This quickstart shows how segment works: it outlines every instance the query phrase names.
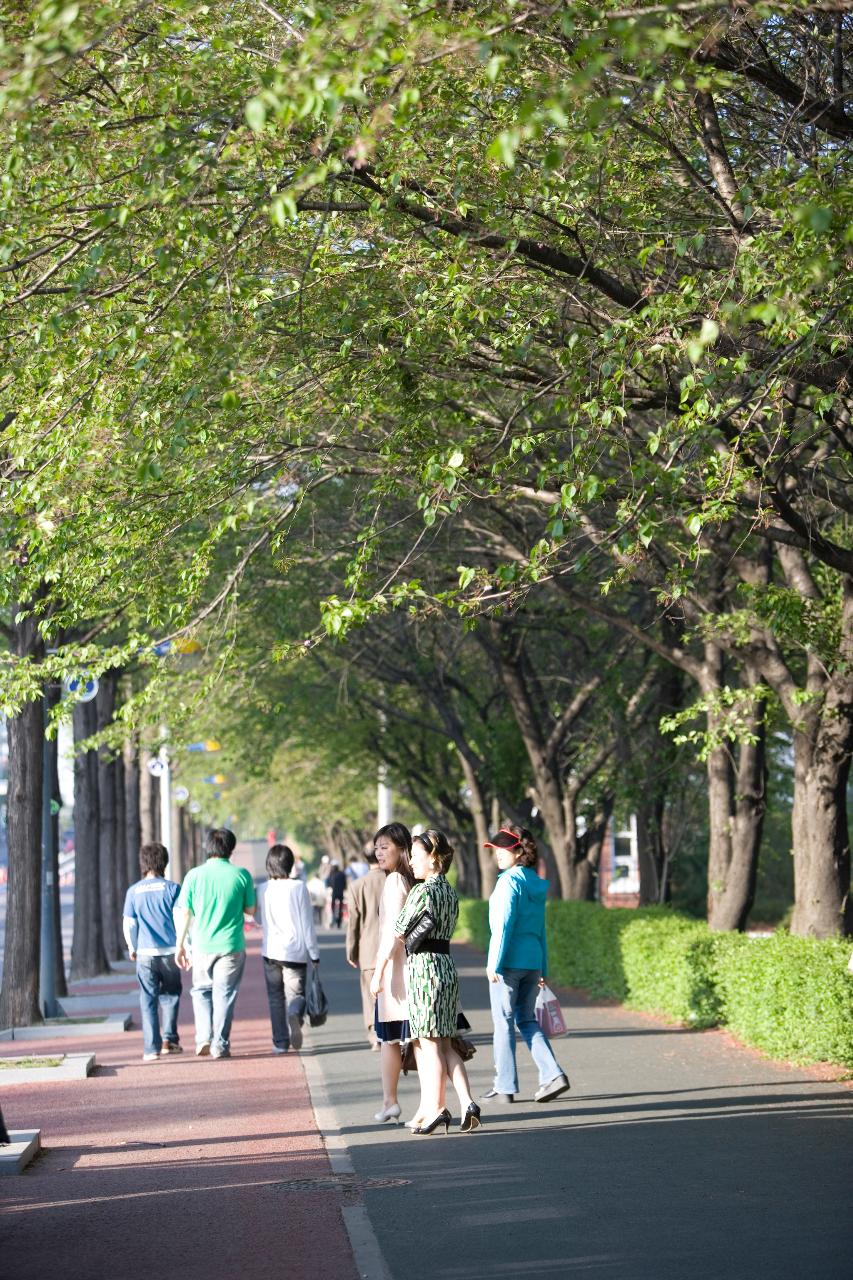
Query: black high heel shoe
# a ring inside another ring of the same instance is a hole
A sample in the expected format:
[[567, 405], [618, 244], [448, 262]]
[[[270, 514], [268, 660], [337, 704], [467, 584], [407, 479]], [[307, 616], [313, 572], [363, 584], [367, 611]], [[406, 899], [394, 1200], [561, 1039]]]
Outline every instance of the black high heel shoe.
[[468, 1107], [460, 1125], [460, 1131], [465, 1133], [472, 1132], [481, 1126], [481, 1109], [476, 1103], [472, 1102]]
[[434, 1120], [427, 1125], [415, 1127], [412, 1131], [413, 1134], [420, 1135], [428, 1135], [433, 1133], [440, 1125], [444, 1125], [445, 1134], [449, 1133], [449, 1128], [451, 1117], [449, 1111], [445, 1108], [436, 1116]]

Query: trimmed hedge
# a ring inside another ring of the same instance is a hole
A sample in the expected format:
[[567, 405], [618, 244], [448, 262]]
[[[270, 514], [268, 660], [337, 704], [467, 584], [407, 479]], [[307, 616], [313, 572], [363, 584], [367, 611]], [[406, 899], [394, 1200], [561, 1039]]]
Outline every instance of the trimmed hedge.
[[721, 1020], [738, 1038], [774, 1056], [800, 1062], [828, 1061], [853, 1067], [853, 977], [846, 968], [851, 949], [851, 941], [842, 939], [815, 940], [778, 932], [768, 939], [752, 940], [741, 935], [715, 935], [715, 976], [722, 1003]]
[[[853, 978], [846, 969], [851, 943], [841, 939], [822, 940], [799, 938], [780, 932], [767, 939], [751, 939], [742, 935], [712, 933], [706, 925], [666, 908], [606, 909], [595, 903], [548, 901], [546, 915], [550, 976], [557, 985], [582, 987], [595, 997], [613, 997], [636, 1009], [649, 1011], [697, 1028], [724, 1024], [746, 1043], [782, 1059], [802, 1062], [827, 1061], [853, 1067]], [[487, 902], [467, 899], [461, 901], [457, 938], [486, 951], [489, 938]]]

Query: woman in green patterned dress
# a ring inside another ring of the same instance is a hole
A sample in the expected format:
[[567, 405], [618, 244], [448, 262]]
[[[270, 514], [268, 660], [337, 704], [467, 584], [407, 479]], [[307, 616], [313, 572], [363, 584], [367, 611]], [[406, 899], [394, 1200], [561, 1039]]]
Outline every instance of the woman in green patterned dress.
[[448, 950], [458, 917], [458, 897], [445, 877], [452, 860], [453, 850], [443, 833], [431, 829], [413, 838], [411, 860], [413, 874], [421, 881], [409, 893], [395, 927], [397, 936], [402, 938], [424, 911], [428, 911], [435, 922], [433, 929], [417, 951], [407, 958], [406, 984], [411, 1035], [419, 1041], [418, 1067], [422, 1092], [421, 1112], [428, 1120], [411, 1131], [416, 1134], [430, 1134], [443, 1125], [447, 1133], [451, 1117], [444, 1105], [444, 1083], [446, 1075], [450, 1077], [463, 1111], [461, 1131], [470, 1133], [480, 1125], [480, 1109], [472, 1098], [464, 1063], [452, 1045], [451, 1038], [456, 1035], [459, 1010], [459, 991], [457, 971]]

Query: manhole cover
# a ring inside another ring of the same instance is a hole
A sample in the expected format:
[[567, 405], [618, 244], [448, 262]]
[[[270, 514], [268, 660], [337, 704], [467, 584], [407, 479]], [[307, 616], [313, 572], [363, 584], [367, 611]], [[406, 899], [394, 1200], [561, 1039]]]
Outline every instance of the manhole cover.
[[355, 1198], [368, 1191], [400, 1186], [409, 1185], [410, 1179], [386, 1177], [362, 1177], [356, 1174], [333, 1174], [324, 1176], [291, 1179], [270, 1184], [268, 1190], [274, 1192], [294, 1192], [339, 1191], [347, 1198]]

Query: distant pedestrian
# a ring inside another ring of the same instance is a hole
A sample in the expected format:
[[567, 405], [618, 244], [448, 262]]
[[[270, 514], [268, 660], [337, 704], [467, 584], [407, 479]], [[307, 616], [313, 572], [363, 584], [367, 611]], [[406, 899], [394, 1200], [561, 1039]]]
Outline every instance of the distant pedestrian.
[[385, 876], [379, 911], [379, 938], [374, 975], [369, 989], [376, 1002], [374, 1016], [374, 1031], [380, 1043], [380, 1064], [383, 1092], [383, 1106], [373, 1117], [381, 1123], [400, 1120], [401, 1110], [397, 1096], [402, 1064], [402, 1046], [411, 1038], [405, 979], [405, 955], [402, 942], [395, 936], [394, 924], [415, 881], [410, 862], [411, 838], [409, 831], [403, 824], [395, 822], [383, 826], [374, 836], [374, 847], [379, 866]]
[[[182, 969], [192, 968], [193, 982], [191, 990], [195, 1021], [196, 1055], [223, 1058], [230, 1057], [230, 1032], [235, 1004], [245, 965], [244, 914], [254, 915], [256, 908], [255, 891], [251, 875], [244, 869], [232, 867], [229, 861], [236, 844], [236, 836], [226, 828], [209, 832], [205, 847], [207, 862], [187, 872], [176, 906], [177, 940], [175, 958]], [[192, 923], [192, 961], [188, 959], [185, 942]]]
[[329, 878], [327, 883], [331, 891], [331, 924], [338, 929], [342, 928], [343, 910], [347, 884], [347, 876], [338, 863], [332, 863]]
[[379, 1051], [379, 1043], [374, 1030], [375, 1001], [370, 992], [374, 972], [379, 941], [379, 908], [385, 881], [385, 873], [379, 868], [375, 850], [371, 849], [366, 855], [368, 873], [352, 881], [348, 891], [348, 911], [346, 952], [348, 963], [359, 970], [364, 1022], [367, 1030], [367, 1038], [372, 1049]]
[[545, 907], [549, 882], [536, 875], [537, 849], [529, 830], [509, 825], [492, 836], [484, 847], [493, 849], [500, 875], [489, 901], [490, 940], [487, 963], [494, 1036], [495, 1077], [493, 1087], [479, 1099], [487, 1104], [512, 1103], [518, 1091], [515, 1031], [517, 1027], [533, 1057], [540, 1078], [534, 1100], [544, 1104], [570, 1089], [570, 1082], [555, 1059], [551, 1046], [535, 1018], [535, 1001], [547, 974], [547, 946], [545, 930]]
[[362, 854], [355, 854], [350, 856], [346, 870], [347, 878], [351, 883], [368, 874], [370, 868], [370, 864]]
[[274, 1053], [283, 1054], [290, 1048], [297, 1050], [302, 1047], [307, 964], [320, 959], [309, 892], [303, 881], [293, 878], [294, 854], [287, 845], [277, 844], [271, 847], [266, 858], [266, 869], [270, 880], [258, 887], [258, 912], [263, 931], [262, 956], [271, 1023]]
[[179, 885], [164, 878], [169, 853], [162, 843], [146, 843], [140, 848], [139, 861], [142, 878], [127, 890], [123, 911], [123, 931], [130, 959], [136, 963], [143, 1036], [143, 1062], [153, 1062], [163, 1055], [182, 1053], [177, 1026], [179, 1006], [182, 989], [181, 973], [175, 959], [176, 937], [173, 910], [180, 891]]
[[312, 906], [315, 925], [323, 924], [323, 914], [327, 898], [327, 889], [324, 881], [315, 873], [307, 880], [307, 887]]
[[472, 1132], [480, 1126], [480, 1108], [472, 1097], [464, 1063], [453, 1043], [459, 1028], [459, 988], [457, 971], [450, 953], [450, 942], [459, 916], [458, 896], [445, 876], [453, 860], [453, 850], [444, 833], [430, 828], [412, 839], [411, 865], [414, 876], [421, 882], [414, 885], [393, 928], [400, 945], [414, 925], [430, 926], [416, 950], [407, 955], [406, 972], [410, 1034], [420, 1042], [416, 1058], [421, 1087], [420, 1123], [412, 1127], [413, 1134], [428, 1135], [443, 1126], [446, 1133], [452, 1118], [445, 1105], [446, 1078], [450, 1078], [462, 1108], [461, 1132]]

